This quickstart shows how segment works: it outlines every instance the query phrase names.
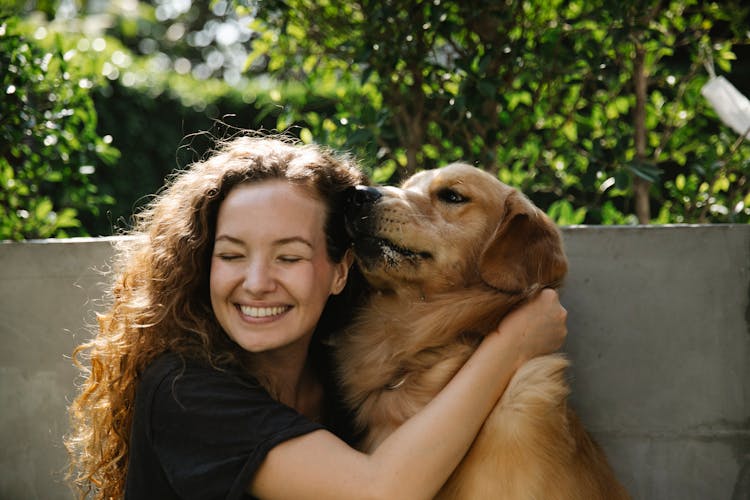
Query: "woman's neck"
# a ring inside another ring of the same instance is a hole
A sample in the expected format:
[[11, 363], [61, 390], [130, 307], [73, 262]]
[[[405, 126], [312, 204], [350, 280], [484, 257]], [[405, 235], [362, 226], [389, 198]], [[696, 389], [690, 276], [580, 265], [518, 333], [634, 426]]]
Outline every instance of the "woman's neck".
[[256, 354], [252, 356], [254, 372], [261, 375], [266, 381], [273, 397], [282, 403], [293, 408], [312, 419], [317, 419], [319, 415], [323, 393], [321, 383], [310, 362], [308, 351], [308, 343], [303, 346], [292, 346]]

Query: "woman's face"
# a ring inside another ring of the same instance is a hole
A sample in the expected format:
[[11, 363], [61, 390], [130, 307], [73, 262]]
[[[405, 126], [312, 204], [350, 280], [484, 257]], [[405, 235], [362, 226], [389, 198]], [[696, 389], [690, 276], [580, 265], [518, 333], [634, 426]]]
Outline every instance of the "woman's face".
[[222, 203], [219, 210], [210, 273], [210, 295], [212, 307], [218, 321], [230, 338], [249, 352], [260, 353], [296, 346], [306, 347], [330, 294], [338, 294], [345, 285], [349, 262], [347, 258], [337, 265], [328, 258], [324, 228], [326, 206], [302, 188], [294, 186], [283, 180], [271, 180], [257, 183], [243, 184], [233, 189]]

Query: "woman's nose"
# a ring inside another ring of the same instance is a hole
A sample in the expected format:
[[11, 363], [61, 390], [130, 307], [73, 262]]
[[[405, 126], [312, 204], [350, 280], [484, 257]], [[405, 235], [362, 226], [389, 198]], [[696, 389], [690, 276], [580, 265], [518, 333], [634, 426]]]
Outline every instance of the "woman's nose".
[[276, 282], [271, 267], [264, 260], [256, 259], [249, 262], [246, 268], [243, 284], [243, 288], [255, 295], [266, 293], [274, 290]]

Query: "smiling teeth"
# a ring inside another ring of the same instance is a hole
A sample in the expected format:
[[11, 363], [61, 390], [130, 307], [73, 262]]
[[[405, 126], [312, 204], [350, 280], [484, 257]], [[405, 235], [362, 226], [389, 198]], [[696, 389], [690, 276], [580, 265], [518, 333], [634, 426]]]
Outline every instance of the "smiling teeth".
[[240, 306], [241, 312], [245, 315], [256, 318], [262, 318], [279, 315], [287, 310], [287, 307], [256, 307]]

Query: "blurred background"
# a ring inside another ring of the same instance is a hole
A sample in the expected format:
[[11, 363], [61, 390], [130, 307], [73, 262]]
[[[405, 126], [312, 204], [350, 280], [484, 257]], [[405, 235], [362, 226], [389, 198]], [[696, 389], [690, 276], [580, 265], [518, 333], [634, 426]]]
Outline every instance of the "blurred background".
[[0, 240], [116, 234], [130, 225], [130, 216], [160, 188], [171, 173], [202, 157], [214, 140], [248, 129], [287, 131], [303, 141], [323, 143], [356, 155], [377, 183], [396, 183], [413, 172], [461, 160], [496, 174], [503, 181], [519, 188], [562, 225], [599, 224], [750, 223], [750, 141], [724, 123], [700, 91], [715, 76], [725, 77], [744, 96], [750, 95], [750, 8], [745, 1], [475, 0], [216, 0], [199, 2], [188, 0], [0, 0]]

